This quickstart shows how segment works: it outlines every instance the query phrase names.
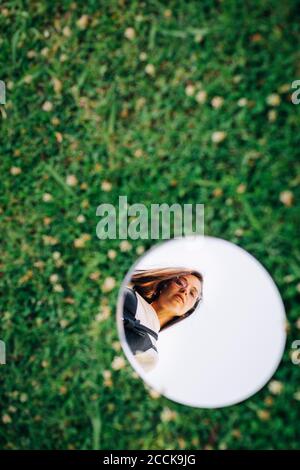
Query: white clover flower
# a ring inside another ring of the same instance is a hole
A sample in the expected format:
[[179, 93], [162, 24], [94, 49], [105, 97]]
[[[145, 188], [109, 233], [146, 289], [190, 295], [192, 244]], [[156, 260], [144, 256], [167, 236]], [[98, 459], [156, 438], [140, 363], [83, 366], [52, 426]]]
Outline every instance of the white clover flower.
[[220, 143], [226, 139], [227, 135], [227, 133], [223, 131], [214, 131], [211, 137], [212, 142], [216, 143]]
[[272, 380], [269, 384], [268, 387], [269, 391], [274, 395], [280, 395], [283, 390], [283, 385], [280, 381], [276, 380]]
[[257, 415], [260, 420], [264, 421], [268, 421], [270, 418], [270, 412], [267, 410], [266, 410], [260, 409], [262, 410], [257, 410]]
[[237, 106], [243, 107], [247, 106], [248, 102], [247, 98], [240, 98], [237, 103], [239, 105]]
[[193, 96], [195, 93], [195, 86], [191, 84], [190, 84], [186, 86], [185, 91], [186, 95], [189, 96]]
[[115, 250], [111, 249], [109, 250], [108, 251], [107, 255], [109, 259], [114, 260], [116, 258], [117, 254], [117, 252]]
[[123, 242], [122, 240], [119, 246], [120, 246], [120, 251], [123, 252], [127, 252], [131, 250], [132, 249], [132, 245], [127, 240], [123, 240]]
[[16, 167], [14, 166], [10, 168], [10, 173], [14, 176], [15, 176], [19, 175], [22, 171], [20, 167]]
[[168, 422], [176, 420], [177, 414], [176, 412], [171, 410], [170, 408], [166, 407], [165, 407], [161, 413], [160, 417], [163, 422]]
[[151, 398], [156, 399], [160, 398], [161, 394], [155, 390], [151, 388], [150, 387], [149, 393], [151, 397]]
[[49, 101], [47, 101], [43, 103], [42, 108], [45, 112], [48, 112], [52, 111], [53, 107], [53, 104]]
[[292, 206], [294, 198], [292, 191], [288, 190], [286, 190], [281, 192], [279, 198], [282, 203], [286, 206], [288, 207]]
[[129, 27], [125, 30], [124, 35], [128, 40], [133, 40], [136, 36], [136, 34], [134, 28], [130, 27]]
[[84, 14], [78, 19], [76, 23], [79, 29], [83, 30], [87, 28], [89, 20], [89, 19], [88, 15]]
[[246, 189], [246, 185], [242, 183], [241, 184], [240, 183], [236, 189], [236, 192], [240, 194], [241, 194], [245, 193]]
[[104, 379], [111, 379], [112, 375], [111, 371], [109, 370], [104, 370], [102, 373]]
[[273, 106], [278, 106], [280, 104], [281, 100], [280, 95], [274, 93], [270, 95], [269, 95], [266, 100], [268, 105]]
[[61, 328], [63, 329], [67, 327], [69, 323], [70, 322], [66, 319], [61, 319], [59, 322]]
[[54, 77], [52, 79], [52, 83], [55, 93], [59, 94], [61, 92], [62, 88], [62, 83], [58, 78]]
[[217, 109], [221, 107], [224, 103], [224, 98], [223, 98], [219, 96], [215, 96], [212, 100], [211, 103], [212, 107], [213, 107]]
[[28, 395], [25, 393], [21, 393], [19, 400], [20, 398], [20, 402], [24, 403], [25, 402], [28, 400]]
[[277, 118], [277, 111], [273, 109], [269, 111], [268, 114], [268, 118], [269, 122], [275, 122]]
[[146, 52], [141, 52], [139, 56], [139, 59], [142, 61], [146, 61], [148, 56]]
[[103, 284], [102, 287], [102, 291], [104, 292], [108, 292], [112, 291], [115, 288], [116, 284], [116, 280], [112, 277], [110, 276], [105, 279]]
[[49, 202], [53, 200], [53, 196], [49, 193], [44, 193], [42, 198], [44, 202]]
[[60, 277], [56, 274], [52, 274], [49, 279], [52, 284], [54, 284], [58, 282], [59, 278]]
[[106, 192], [107, 192], [111, 191], [112, 187], [112, 183], [106, 180], [104, 180], [101, 185], [101, 189]]
[[145, 247], [141, 245], [137, 247], [136, 252], [139, 256], [140, 255], [144, 253], [145, 249]]
[[84, 233], [78, 238], [74, 240], [74, 246], [77, 248], [83, 248], [87, 242], [91, 239], [91, 236], [88, 234]]
[[75, 175], [71, 174], [66, 177], [66, 181], [67, 185], [73, 187], [77, 185], [78, 183], [78, 181]]
[[77, 219], [76, 219], [78, 223], [84, 223], [86, 219], [84, 215], [83, 214], [79, 214], [81, 215], [78, 215]]
[[113, 361], [112, 364], [112, 369], [115, 370], [119, 370], [125, 367], [126, 363], [126, 362], [123, 356], [116, 356]]
[[196, 95], [196, 97], [195, 98], [198, 103], [201, 104], [205, 103], [207, 98], [207, 92], [203, 90], [200, 90]]
[[69, 26], [65, 26], [62, 30], [63, 35], [66, 37], [70, 37], [72, 34], [72, 32]]
[[53, 287], [53, 291], [56, 292], [60, 293], [64, 291], [64, 290], [61, 284], [54, 284]]
[[153, 64], [147, 64], [145, 68], [145, 71], [148, 75], [153, 76], [155, 75], [155, 68]]
[[142, 149], [137, 149], [136, 151], [135, 149], [134, 156], [137, 158], [141, 158], [143, 156], [143, 152]]
[[2, 417], [2, 422], [5, 424], [10, 424], [12, 421], [11, 417], [9, 417], [11, 416], [7, 414], [3, 414]]

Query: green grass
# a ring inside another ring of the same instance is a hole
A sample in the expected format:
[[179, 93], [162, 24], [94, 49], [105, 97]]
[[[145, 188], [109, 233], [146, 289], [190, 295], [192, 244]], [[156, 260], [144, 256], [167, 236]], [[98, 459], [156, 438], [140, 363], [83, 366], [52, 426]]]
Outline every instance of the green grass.
[[[292, 105], [290, 97], [292, 81], [300, 78], [299, 59], [299, 18], [296, 1], [259, 0], [255, 1], [124, 1], [51, 2], [15, 0], [1, 3], [0, 36], [1, 77], [7, 85], [7, 104], [1, 107], [1, 298], [0, 337], [7, 345], [7, 364], [0, 368], [0, 447], [4, 449], [204, 449], [295, 449], [300, 447], [299, 369], [290, 359], [292, 341], [300, 338], [297, 326], [300, 276], [299, 225], [299, 106]], [[123, 354], [118, 348], [115, 312], [118, 289], [125, 274], [137, 257], [137, 246], [151, 247], [151, 241], [132, 241], [132, 250], [121, 252], [119, 240], [103, 241], [96, 238], [96, 207], [103, 202], [117, 204], [119, 195], [127, 195], [129, 203], [205, 203], [205, 234], [224, 238], [238, 244], [256, 256], [271, 273], [282, 294], [290, 326], [284, 358], [274, 378], [284, 384], [282, 394], [271, 397], [268, 386], [242, 404], [218, 410], [191, 409], [162, 398], [153, 398], [128, 364], [120, 370], [112, 370], [113, 358]], [[116, 287], [108, 294], [100, 289], [108, 275], [116, 279]], [[210, 138], [214, 131], [226, 131], [226, 139], [217, 145]], [[109, 316], [101, 321], [94, 320], [105, 304], [112, 310]], [[292, 205], [283, 204], [280, 199], [281, 191], [292, 191]], [[166, 407], [176, 412], [171, 422], [162, 421], [161, 414]], [[267, 98], [274, 93], [280, 96], [279, 106], [268, 105]], [[210, 104], [215, 95], [224, 98], [223, 106], [217, 109]], [[207, 93], [207, 100], [201, 104], [194, 98], [201, 89]], [[135, 28], [135, 39], [129, 40], [123, 35], [127, 27]], [[84, 234], [88, 234], [82, 248], [76, 248], [73, 242]], [[75, 175], [79, 183], [73, 187], [66, 184], [67, 175]], [[76, 21], [88, 14], [88, 24], [81, 30]], [[112, 182], [111, 192], [101, 190], [102, 181]], [[111, 383], [103, 380], [103, 370], [112, 371]], [[145, 72], [147, 63], [155, 67], [154, 77]], [[186, 94], [187, 84], [196, 87], [193, 97]], [[109, 249], [117, 250], [114, 262], [107, 255]], [[52, 284], [49, 277], [56, 273], [60, 278]], [[18, 175], [10, 174], [13, 167], [22, 169]], [[52, 194], [52, 201], [44, 202], [43, 195]], [[42, 109], [45, 102], [51, 102], [50, 111]], [[247, 99], [245, 107], [237, 104], [242, 97]], [[236, 191], [240, 184], [245, 184], [245, 192]], [[81, 223], [76, 220], [81, 213], [85, 218]]]

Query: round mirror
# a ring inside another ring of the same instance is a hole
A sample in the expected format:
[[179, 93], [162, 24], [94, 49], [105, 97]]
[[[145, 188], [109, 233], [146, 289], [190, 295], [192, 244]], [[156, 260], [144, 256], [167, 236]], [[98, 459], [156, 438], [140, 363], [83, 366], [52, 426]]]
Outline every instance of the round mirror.
[[275, 372], [282, 357], [286, 339], [284, 306], [277, 288], [269, 273], [251, 254], [233, 243], [217, 238], [205, 236], [169, 240], [155, 246], [140, 258], [126, 276], [119, 293], [117, 319], [120, 338], [125, 353], [134, 368], [148, 385], [171, 400], [194, 407], [215, 408], [236, 404], [258, 392], [270, 379]]

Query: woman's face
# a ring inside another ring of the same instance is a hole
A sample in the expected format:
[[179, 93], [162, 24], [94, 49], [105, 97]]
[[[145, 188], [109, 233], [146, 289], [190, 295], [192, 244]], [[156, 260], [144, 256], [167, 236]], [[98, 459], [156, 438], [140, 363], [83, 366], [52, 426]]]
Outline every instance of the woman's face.
[[169, 282], [166, 288], [163, 289], [160, 295], [158, 300], [161, 307], [170, 311], [173, 315], [180, 316], [184, 314], [192, 308], [197, 300], [201, 295], [202, 291], [202, 287], [201, 282], [197, 277], [191, 274], [187, 274], [174, 279]]

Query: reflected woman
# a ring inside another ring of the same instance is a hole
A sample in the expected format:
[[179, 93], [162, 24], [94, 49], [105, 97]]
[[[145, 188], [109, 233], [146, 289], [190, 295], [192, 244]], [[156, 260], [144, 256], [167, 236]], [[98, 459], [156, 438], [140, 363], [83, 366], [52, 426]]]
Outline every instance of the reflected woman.
[[180, 268], [169, 268], [138, 270], [133, 274], [129, 286], [125, 288], [123, 311], [123, 321], [126, 339], [130, 348], [136, 359], [145, 371], [151, 371], [158, 362], [158, 353], [156, 345], [158, 333], [190, 316], [195, 310], [202, 298], [203, 278], [202, 274], [195, 269]]

